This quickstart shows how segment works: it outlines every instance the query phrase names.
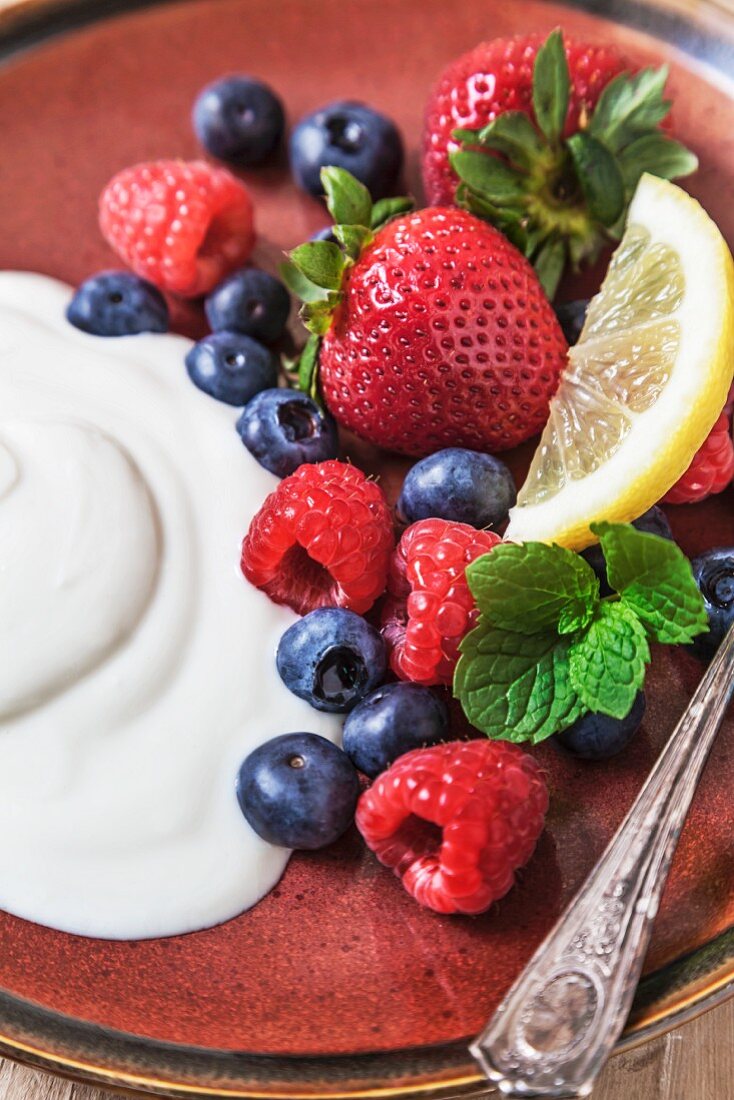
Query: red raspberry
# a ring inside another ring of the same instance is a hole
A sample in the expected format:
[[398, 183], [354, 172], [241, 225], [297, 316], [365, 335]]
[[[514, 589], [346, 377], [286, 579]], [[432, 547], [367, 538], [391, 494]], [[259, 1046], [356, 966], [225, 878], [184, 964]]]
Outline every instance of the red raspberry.
[[379, 486], [355, 467], [332, 459], [318, 464], [303, 464], [269, 495], [251, 523], [242, 545], [241, 568], [247, 580], [268, 594], [275, 603], [286, 604], [301, 615], [323, 606], [339, 606], [361, 613], [366, 612], [385, 589], [390, 556], [394, 543], [392, 522], [387, 503]]
[[391, 765], [360, 798], [356, 815], [357, 827], [379, 860], [401, 878], [405, 888], [419, 903], [441, 913], [479, 914], [508, 892], [514, 883], [514, 872], [529, 860], [542, 830], [549, 800], [546, 785], [536, 761], [509, 742], [476, 741], [454, 742], [408, 752]]
[[108, 184], [100, 197], [100, 224], [103, 235], [118, 254], [137, 274], [165, 290], [184, 297], [195, 297], [206, 293], [249, 257], [254, 241], [252, 201], [246, 187], [227, 170], [199, 161], [190, 162], [165, 160], [136, 165], [122, 170]]
[[459, 653], [459, 644], [479, 614], [465, 578], [466, 566], [501, 542], [500, 536], [488, 531], [479, 531], [468, 525], [437, 519], [427, 519], [412, 524], [404, 533], [392, 558], [388, 580], [388, 595], [383, 612], [383, 634], [390, 650], [390, 665], [398, 677], [424, 684], [451, 684]]
[[703, 445], [696, 454], [686, 473], [681, 477], [662, 499], [664, 503], [672, 504], [699, 503], [710, 495], [722, 492], [731, 482], [734, 477], [734, 446], [731, 438], [728, 413], [724, 410]]

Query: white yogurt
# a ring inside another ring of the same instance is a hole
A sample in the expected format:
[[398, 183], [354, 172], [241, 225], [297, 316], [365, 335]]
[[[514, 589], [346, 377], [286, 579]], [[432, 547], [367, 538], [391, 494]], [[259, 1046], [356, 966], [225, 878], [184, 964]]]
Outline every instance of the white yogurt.
[[236, 804], [235, 779], [241, 760], [260, 743], [282, 732], [309, 730], [336, 739], [340, 723], [292, 696], [279, 679], [273, 658], [277, 640], [295, 617], [247, 584], [239, 572], [239, 545], [250, 519], [277, 482], [243, 448], [234, 430], [235, 410], [209, 399], [190, 384], [183, 365], [189, 342], [180, 337], [152, 335], [108, 339], [84, 335], [64, 321], [69, 289], [37, 274], [0, 273], [0, 907], [27, 919], [78, 934], [125, 939], [177, 934], [219, 923], [254, 905], [281, 876], [289, 853], [264, 843], [249, 828]]

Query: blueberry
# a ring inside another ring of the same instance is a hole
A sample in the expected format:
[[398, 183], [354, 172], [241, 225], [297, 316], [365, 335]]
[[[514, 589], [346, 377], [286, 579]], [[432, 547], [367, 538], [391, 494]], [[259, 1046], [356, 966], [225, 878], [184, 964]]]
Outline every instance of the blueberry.
[[334, 233], [334, 225], [326, 225], [311, 235], [310, 240], [313, 241], [325, 241], [331, 243], [339, 243]]
[[245, 406], [255, 394], [276, 384], [278, 372], [278, 361], [274, 353], [250, 337], [236, 332], [222, 331], [207, 336], [194, 345], [187, 354], [185, 361], [189, 377], [203, 391], [216, 399], [235, 406]]
[[[674, 542], [674, 537], [670, 525], [664, 512], [659, 506], [655, 505], [631, 524], [639, 531], [656, 535]], [[593, 569], [600, 581], [600, 592], [602, 596], [609, 595], [612, 590], [608, 583], [605, 560], [600, 545], [596, 544], [582, 551], [582, 556]]]
[[504, 463], [490, 455], [458, 448], [449, 448], [437, 452], [416, 463], [407, 474], [397, 505], [398, 516], [405, 524], [432, 517], [463, 523], [482, 529], [499, 525], [505, 521], [509, 510], [516, 502], [516, 491], [512, 475]]
[[704, 599], [709, 621], [709, 632], [694, 639], [691, 648], [695, 654], [708, 661], [714, 654], [734, 620], [734, 547], [720, 547], [709, 550], [692, 560], [693, 575]]
[[602, 714], [587, 712], [566, 730], [556, 736], [556, 740], [566, 751], [580, 758], [590, 760], [605, 760], [621, 752], [628, 744], [642, 723], [646, 705], [645, 693], [641, 690], [636, 697], [629, 714], [622, 720]]
[[337, 166], [347, 170], [365, 185], [375, 200], [385, 197], [393, 192], [401, 170], [403, 159], [403, 144], [398, 130], [390, 119], [361, 103], [350, 101], [339, 101], [326, 106], [308, 115], [299, 122], [290, 138], [290, 159], [292, 171], [298, 185], [313, 196], [323, 195], [319, 172], [323, 166]]
[[275, 342], [282, 334], [287, 323], [291, 303], [288, 291], [278, 279], [268, 273], [252, 268], [246, 268], [224, 279], [206, 299], [205, 310], [211, 328], [215, 331], [228, 330], [242, 333], [267, 344]]
[[88, 279], [79, 286], [66, 311], [67, 320], [78, 329], [97, 336], [122, 336], [150, 332], [168, 332], [168, 309], [165, 299], [155, 286], [131, 273], [122, 271], [105, 271]]
[[288, 848], [312, 850], [331, 844], [347, 829], [353, 820], [360, 788], [357, 772], [346, 754], [325, 738], [311, 733], [298, 732], [278, 736], [255, 749], [240, 766], [237, 783], [237, 797], [244, 816], [256, 833], [269, 843]]
[[316, 463], [337, 457], [339, 445], [336, 422], [304, 393], [289, 389], [267, 389], [256, 395], [247, 405], [237, 422], [237, 430], [245, 446], [263, 467], [280, 477], [288, 476], [304, 463]]
[[589, 303], [589, 299], [578, 299], [567, 302], [555, 307], [555, 311], [568, 344], [573, 345], [577, 343], [583, 327]]
[[449, 725], [447, 707], [430, 689], [413, 683], [399, 682], [382, 686], [358, 703], [345, 720], [343, 739], [344, 749], [358, 769], [372, 779], [386, 769], [398, 757], [416, 748], [437, 744], [447, 739]]
[[272, 153], [280, 142], [284, 131], [285, 119], [281, 102], [271, 89], [261, 81], [246, 76], [234, 75], [217, 80], [203, 89], [195, 101], [192, 118], [197, 137], [207, 151], [219, 159], [238, 166], [251, 166], [259, 163]]
[[276, 658], [279, 674], [289, 690], [319, 710], [340, 713], [348, 712], [366, 695], [380, 684], [386, 672], [386, 654], [384, 641], [380, 634], [359, 615], [341, 608], [320, 608], [311, 612], [287, 629], [280, 641]]

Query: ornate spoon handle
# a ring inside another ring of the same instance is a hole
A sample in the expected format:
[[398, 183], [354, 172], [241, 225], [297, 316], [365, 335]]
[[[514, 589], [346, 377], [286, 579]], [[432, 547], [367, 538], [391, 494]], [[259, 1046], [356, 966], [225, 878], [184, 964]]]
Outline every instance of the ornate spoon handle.
[[657, 911], [679, 835], [704, 766], [734, 688], [734, 630], [732, 626], [636, 800], [598, 864], [470, 1049], [488, 1078], [508, 1097], [582, 1097], [588, 1095], [628, 1016]]

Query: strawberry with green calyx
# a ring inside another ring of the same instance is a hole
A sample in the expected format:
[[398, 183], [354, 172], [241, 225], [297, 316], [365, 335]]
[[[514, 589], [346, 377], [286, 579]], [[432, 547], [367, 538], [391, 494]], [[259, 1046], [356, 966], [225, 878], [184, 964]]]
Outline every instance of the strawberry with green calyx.
[[568, 136], [566, 131], [572, 83], [562, 32], [555, 29], [537, 52], [533, 68], [532, 111], [514, 110], [503, 112], [480, 130], [456, 129], [452, 137], [462, 145], [449, 159], [460, 181], [456, 194], [457, 203], [500, 228], [534, 265], [547, 292], [552, 298], [565, 267], [593, 261], [606, 243], [619, 239], [631, 197], [643, 172], [671, 179], [690, 174], [698, 167], [695, 155], [659, 128], [669, 111], [671, 102], [663, 97], [668, 68], [647, 68], [633, 74], [623, 71], [608, 82], [591, 112], [579, 114], [578, 128]]
[[294, 295], [304, 303], [299, 314], [311, 334], [298, 361], [298, 387], [315, 399], [319, 398], [318, 373], [318, 356], [320, 337], [329, 329], [332, 314], [342, 298], [341, 287], [345, 271], [374, 239], [375, 233], [395, 217], [412, 209], [415, 201], [409, 196], [388, 197], [373, 204], [369, 191], [362, 183], [341, 167], [330, 166], [322, 169], [320, 175], [328, 210], [334, 220], [333, 233], [339, 243], [324, 241], [310, 241], [296, 248], [280, 269], [283, 280]]
[[538, 432], [547, 420], [549, 402], [564, 364], [567, 346], [556, 317], [530, 264], [500, 231], [463, 209], [439, 207], [410, 212], [405, 199], [387, 199], [373, 207], [365, 188], [341, 169], [325, 168], [321, 177], [339, 242], [311, 241], [295, 249], [282, 269], [283, 278], [304, 303], [301, 315], [311, 335], [299, 363], [299, 385], [313, 396], [319, 395], [338, 423], [382, 448], [418, 457], [451, 445], [492, 452], [513, 447]]

